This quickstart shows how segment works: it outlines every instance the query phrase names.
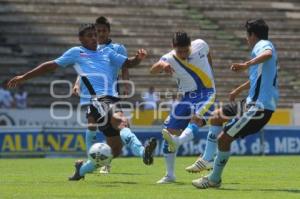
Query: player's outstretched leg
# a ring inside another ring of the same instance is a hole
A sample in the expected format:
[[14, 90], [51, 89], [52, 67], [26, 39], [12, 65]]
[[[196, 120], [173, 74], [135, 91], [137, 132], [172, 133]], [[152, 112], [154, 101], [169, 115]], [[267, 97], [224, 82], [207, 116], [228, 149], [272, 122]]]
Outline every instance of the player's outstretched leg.
[[75, 171], [72, 177], [71, 175], [68, 179], [71, 181], [77, 181], [81, 179], [84, 179], [84, 176], [81, 176], [80, 173], [80, 168], [81, 168], [83, 164], [83, 160], [78, 160], [76, 161], [74, 167], [75, 165]]
[[83, 160], [77, 160], [75, 163], [75, 171], [73, 175], [74, 176], [69, 177], [69, 180], [72, 181], [77, 181], [84, 178], [84, 177], [86, 173], [90, 173], [94, 171], [96, 169], [96, 165], [90, 160], [89, 160], [84, 163]]
[[148, 142], [146, 144], [144, 150], [143, 156], [143, 160], [144, 164], [149, 165], [153, 164], [153, 157], [155, 149], [157, 145], [157, 140], [154, 138], [150, 138]]
[[120, 136], [124, 145], [131, 149], [132, 153], [136, 156], [141, 157], [143, 158], [143, 162], [147, 165], [149, 165], [153, 164], [153, 154], [155, 150], [157, 143], [156, 139], [154, 138], [150, 138], [144, 147], [140, 141], [136, 136], [131, 130], [130, 128], [124, 127], [120, 132]]
[[211, 125], [209, 128], [209, 132], [208, 132], [205, 150], [203, 156], [198, 158], [193, 164], [185, 168], [186, 171], [189, 172], [195, 173], [203, 171], [212, 169], [214, 157], [215, 154], [217, 149], [217, 139], [218, 135], [222, 132], [222, 126], [217, 126]]
[[144, 147], [140, 141], [136, 136], [131, 130], [131, 129], [126, 127], [122, 129], [121, 128], [120, 135], [121, 139], [123, 144], [124, 145], [131, 149], [132, 152], [135, 156], [142, 157], [144, 153]]

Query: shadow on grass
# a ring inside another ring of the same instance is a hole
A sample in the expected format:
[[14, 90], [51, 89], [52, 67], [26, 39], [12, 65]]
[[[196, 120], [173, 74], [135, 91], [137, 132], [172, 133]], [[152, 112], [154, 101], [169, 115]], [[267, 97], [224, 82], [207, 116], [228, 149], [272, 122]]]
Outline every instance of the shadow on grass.
[[247, 189], [231, 188], [219, 188], [219, 190], [222, 190], [227, 191], [225, 190], [232, 191], [255, 191], [270, 192], [282, 192], [295, 193], [300, 194], [300, 189], [267, 189], [269, 188], [265, 189]]
[[171, 186], [175, 186], [173, 185], [178, 186], [187, 185], [187, 183], [181, 182], [177, 182], [162, 184], [158, 184], [155, 182], [149, 184], [147, 185], [154, 186], [166, 186], [170, 185]]
[[[128, 175], [132, 176], [137, 175], [146, 175], [143, 173], [133, 173], [119, 172], [120, 173], [116, 172], [112, 172], [108, 175]], [[99, 174], [102, 175], [104, 174]]]
[[123, 185], [134, 185], [138, 184], [137, 182], [127, 181], [114, 181], [104, 182], [94, 181], [93, 183], [102, 187], [121, 187]]
[[138, 182], [126, 181], [113, 181], [110, 183], [124, 184], [138, 184]]

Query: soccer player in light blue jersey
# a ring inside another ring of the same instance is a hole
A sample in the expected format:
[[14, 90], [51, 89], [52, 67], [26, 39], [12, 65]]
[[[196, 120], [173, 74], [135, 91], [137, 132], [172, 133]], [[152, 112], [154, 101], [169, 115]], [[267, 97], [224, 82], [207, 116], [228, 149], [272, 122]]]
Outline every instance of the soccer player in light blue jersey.
[[246, 100], [247, 109], [241, 117], [234, 118], [227, 123], [223, 129], [223, 131], [218, 138], [218, 152], [214, 162], [213, 170], [209, 175], [192, 181], [193, 185], [198, 188], [205, 189], [211, 187], [217, 188], [221, 186], [221, 178], [223, 170], [230, 157], [230, 150], [231, 142], [239, 138], [243, 138], [247, 136], [258, 132], [267, 124], [276, 108], [279, 97], [277, 75], [277, 67], [278, 63], [277, 58], [277, 53], [274, 46], [271, 41], [268, 40], [268, 26], [263, 19], [257, 19], [253, 20], [248, 20], [245, 25], [247, 33], [247, 39], [249, 47], [252, 49], [250, 57], [250, 60], [243, 63], [235, 63], [231, 65], [231, 70], [235, 72], [243, 71], [248, 69], [249, 82], [244, 85], [249, 88], [248, 96]]
[[[95, 27], [93, 24], [83, 24], [79, 30], [79, 39], [82, 45], [71, 48], [60, 57], [53, 61], [49, 61], [42, 64], [22, 75], [17, 76], [11, 79], [8, 84], [9, 88], [14, 88], [25, 81], [35, 77], [40, 76], [48, 72], [54, 71], [59, 67], [65, 67], [73, 65], [77, 73], [84, 79], [83, 76], [89, 82], [81, 91], [81, 104], [85, 103], [90, 99], [92, 103], [88, 107], [88, 111], [87, 115], [88, 121], [88, 127], [90, 131], [95, 131], [97, 126], [107, 137], [114, 137], [114, 140], [118, 143], [107, 143], [111, 146], [114, 157], [118, 156], [121, 152], [122, 146], [120, 135], [120, 130], [124, 128], [123, 123], [124, 123], [121, 111], [114, 111], [115, 109], [109, 108], [114, 105], [114, 103], [118, 101], [114, 86], [114, 70], [118, 70], [123, 66], [133, 66], [139, 64], [145, 57], [147, 53], [142, 49], [138, 50], [136, 56], [128, 58], [120, 54], [109, 48], [97, 49], [97, 39]], [[143, 157], [144, 164], [152, 164], [153, 160], [153, 152], [156, 146], [156, 141], [151, 139], [146, 147], [143, 147], [138, 140], [133, 138], [132, 141], [137, 154]], [[84, 174], [91, 172], [97, 167], [90, 161], [84, 162], [80, 161], [75, 163], [76, 170], [73, 176], [68, 179], [71, 180], [79, 180], [84, 178]], [[127, 133], [129, 139], [133, 135]], [[102, 112], [98, 111], [101, 107]], [[101, 123], [101, 125], [96, 125], [97, 123]], [[87, 144], [92, 144], [91, 142], [87, 142]], [[91, 92], [92, 89], [94, 93]]]
[[[109, 21], [103, 16], [101, 16], [96, 19], [95, 24], [97, 35], [97, 40], [98, 44], [97, 49], [102, 49], [106, 47], [110, 48], [118, 53], [127, 57], [128, 56], [127, 51], [124, 45], [117, 43], [113, 43], [111, 38], [110, 37], [111, 26]], [[80, 78], [78, 75], [78, 77], [75, 84], [74, 85], [73, 92], [75, 95], [79, 95], [80, 91]], [[122, 76], [122, 80], [128, 80], [129, 76], [128, 67], [123, 67], [121, 68]], [[128, 85], [126, 84], [125, 83], [124, 94], [128, 94]], [[114, 74], [114, 79], [116, 79], [119, 71], [113, 71], [118, 73]], [[117, 91], [119, 92], [118, 89], [117, 87]]]
[[[110, 37], [111, 26], [109, 21], [105, 17], [101, 16], [96, 19], [95, 24], [97, 35], [97, 40], [98, 44], [97, 49], [102, 51], [105, 47], [111, 49], [119, 54], [123, 55], [127, 57], [127, 51], [124, 45], [117, 43], [113, 43]], [[118, 149], [119, 153], [121, 153], [122, 146], [125, 145], [132, 150], [134, 154], [139, 156], [141, 152], [136, 149], [142, 147], [142, 145], [139, 141], [136, 136], [131, 130], [128, 126], [128, 122], [124, 116], [124, 121], [122, 125], [123, 127], [120, 132], [120, 136], [111, 136], [104, 134], [106, 138], [106, 142], [111, 146]], [[96, 142], [96, 132], [95, 128], [91, 128], [91, 130], [86, 130], [86, 142], [87, 152], [92, 144]], [[117, 82], [118, 76], [120, 69], [117, 67], [114, 68], [116, 69], [111, 71], [112, 76], [112, 82], [116, 83], [114, 88], [113, 96], [118, 96], [119, 92], [119, 86]], [[81, 81], [81, 84], [79, 75], [74, 85], [73, 92], [76, 95], [80, 95], [80, 89], [86, 89], [85, 85]], [[128, 80], [129, 78], [128, 67], [124, 66], [121, 68], [122, 74], [122, 80]], [[107, 165], [100, 168], [100, 173], [106, 174], [110, 172], [111, 165]], [[123, 90], [125, 95], [128, 94], [128, 84], [123, 83], [124, 88]], [[87, 100], [81, 104], [88, 104], [90, 103], [89, 99], [85, 99]]]

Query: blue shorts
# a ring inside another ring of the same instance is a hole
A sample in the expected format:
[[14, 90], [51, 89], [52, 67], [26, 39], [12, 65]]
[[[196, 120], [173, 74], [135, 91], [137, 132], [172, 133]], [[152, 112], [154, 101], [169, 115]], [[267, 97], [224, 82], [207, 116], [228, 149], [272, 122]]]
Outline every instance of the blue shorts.
[[211, 114], [214, 110], [215, 96], [215, 90], [213, 89], [206, 89], [206, 90], [186, 92], [182, 98], [181, 100], [170, 113], [168, 117], [165, 121], [164, 124], [165, 128], [168, 128], [182, 130], [186, 128], [189, 123], [192, 116], [194, 115], [198, 115], [198, 116], [206, 121]]

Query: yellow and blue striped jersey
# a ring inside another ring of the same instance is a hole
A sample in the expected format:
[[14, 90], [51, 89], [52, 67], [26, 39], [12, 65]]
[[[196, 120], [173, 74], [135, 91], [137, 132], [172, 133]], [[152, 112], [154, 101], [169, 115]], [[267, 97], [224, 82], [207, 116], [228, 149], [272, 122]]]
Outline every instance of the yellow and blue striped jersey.
[[215, 91], [215, 86], [212, 69], [209, 63], [207, 56], [209, 52], [209, 47], [207, 43], [200, 39], [198, 39], [191, 42], [191, 53], [187, 60], [183, 60], [176, 56], [175, 50], [172, 51], [162, 56], [161, 60], [169, 63], [174, 70], [173, 77], [177, 82], [179, 91], [184, 92], [207, 89], [214, 89]]

